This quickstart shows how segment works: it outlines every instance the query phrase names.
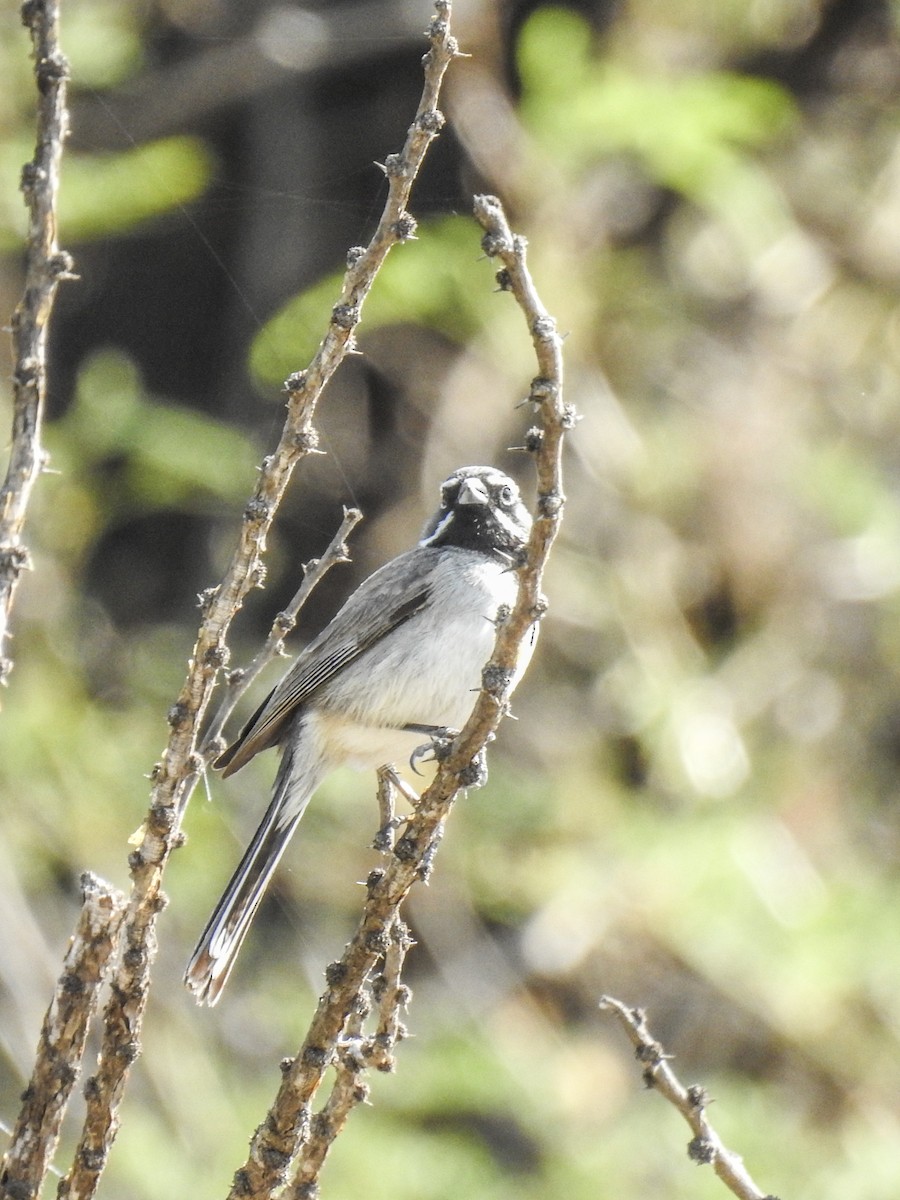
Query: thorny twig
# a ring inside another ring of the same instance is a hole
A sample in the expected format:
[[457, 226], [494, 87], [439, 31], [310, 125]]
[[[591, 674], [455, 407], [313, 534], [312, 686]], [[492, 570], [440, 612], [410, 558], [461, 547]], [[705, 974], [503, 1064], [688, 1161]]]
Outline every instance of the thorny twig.
[[[526, 265], [524, 238], [512, 236], [500, 202], [493, 197], [476, 197], [475, 216], [486, 232], [482, 244], [488, 256], [500, 258], [503, 289], [511, 291], [524, 312], [538, 361], [539, 375], [533, 380], [529, 397], [539, 413], [540, 425], [529, 430], [525, 441], [536, 462], [538, 486], [537, 512], [520, 578], [517, 603], [499, 627], [494, 652], [483, 673], [482, 687], [466, 727], [440, 757], [436, 777], [405, 824], [386, 866], [372, 871], [367, 882], [367, 898], [361, 919], [341, 959], [326, 968], [326, 984], [300, 1052], [292, 1062], [284, 1064], [281, 1083], [273, 1104], [252, 1138], [248, 1159], [236, 1174], [228, 1200], [266, 1200], [283, 1184], [302, 1144], [316, 1132], [311, 1105], [328, 1068], [339, 1061], [351, 1014], [358, 1012], [366, 981], [379, 957], [387, 953], [401, 904], [415, 881], [428, 879], [445, 822], [469, 770], [507, 712], [509, 692], [521, 648], [547, 607], [540, 587], [547, 557], [560, 526], [564, 504], [561, 465], [563, 435], [577, 420], [572, 409], [563, 404], [561, 342], [552, 319], [540, 302]], [[308, 1176], [295, 1197], [312, 1195], [315, 1182]]]
[[633, 1008], [614, 998], [606, 995], [600, 998], [599, 1008], [614, 1014], [628, 1035], [635, 1048], [636, 1057], [643, 1066], [643, 1076], [646, 1086], [657, 1091], [683, 1115], [694, 1135], [688, 1145], [688, 1155], [695, 1163], [711, 1165], [716, 1174], [739, 1200], [778, 1200], [776, 1196], [763, 1194], [749, 1175], [740, 1156], [726, 1147], [710, 1123], [707, 1114], [709, 1097], [705, 1089], [699, 1085], [683, 1086], [669, 1065], [664, 1049], [652, 1036], [647, 1026], [645, 1013], [640, 1008]]
[[401, 152], [388, 157], [385, 166], [389, 193], [376, 230], [368, 246], [350, 249], [341, 294], [332, 311], [328, 329], [308, 367], [286, 380], [287, 418], [276, 449], [262, 461], [252, 497], [245, 508], [237, 545], [221, 583], [201, 597], [203, 617], [182, 689], [168, 713], [170, 732], [167, 746], [153, 772], [153, 786], [140, 844], [129, 856], [132, 884], [118, 968], [104, 1014], [98, 1068], [87, 1087], [88, 1110], [72, 1168], [60, 1186], [59, 1195], [85, 1200], [94, 1194], [119, 1126], [118, 1112], [130, 1067], [140, 1052], [142, 1023], [156, 951], [156, 921], [166, 902], [161, 883], [170, 854], [183, 840], [180, 821], [205, 764], [198, 739], [218, 673], [228, 662], [226, 635], [249, 590], [263, 583], [265, 541], [296, 464], [318, 446], [313, 421], [320, 394], [352, 346], [364, 301], [390, 248], [415, 236], [415, 222], [407, 209], [411, 189], [429, 146], [444, 124], [436, 103], [445, 70], [458, 50], [449, 33], [449, 1], [437, 0], [429, 35], [431, 47], [423, 59], [425, 79], [421, 101]]
[[100, 988], [105, 978], [125, 909], [125, 898], [118, 890], [87, 872], [81, 879], [83, 905], [77, 926], [66, 954], [57, 987], [43, 1023], [31, 1078], [22, 1096], [22, 1107], [0, 1173], [0, 1196], [7, 1198], [36, 1196], [52, 1160], [69, 1097], [80, 1073], [89, 1024], [97, 1005]]
[[345, 509], [341, 525], [321, 556], [304, 564], [301, 585], [285, 609], [277, 614], [264, 644], [246, 668], [237, 668], [226, 673], [224, 695], [206, 734], [202, 751], [205, 757], [224, 747], [219, 742], [224, 727], [239, 701], [265, 667], [274, 659], [284, 653], [284, 638], [294, 629], [299, 614], [308, 597], [324, 576], [336, 564], [350, 562], [346, 539], [363, 517], [360, 509]]
[[[354, 1107], [368, 1100], [369, 1088], [364, 1076], [368, 1068], [390, 1073], [394, 1065], [393, 1051], [396, 1043], [407, 1034], [400, 1017], [411, 998], [411, 992], [400, 980], [407, 951], [413, 944], [406, 926], [398, 917], [391, 927], [388, 947], [384, 954], [383, 970], [373, 978], [366, 991], [358, 994], [356, 1007], [347, 1022], [343, 1036], [337, 1048], [335, 1063], [336, 1077], [326, 1103], [311, 1119], [309, 1137], [300, 1151], [297, 1170], [282, 1200], [307, 1200], [314, 1193], [327, 1155]], [[373, 1036], [365, 1036], [364, 1025], [374, 1003], [376, 1026]]]
[[0, 495], [0, 683], [5, 682], [13, 663], [5, 653], [15, 591], [22, 572], [30, 567], [30, 558], [22, 537], [27, 509], [35, 481], [47, 462], [40, 442], [46, 387], [46, 345], [48, 324], [59, 281], [73, 277], [71, 256], [60, 250], [57, 243], [57, 203], [63, 143], [68, 130], [66, 95], [69, 66], [59, 47], [59, 7], [56, 0], [25, 0], [21, 9], [22, 21], [30, 31], [38, 96], [36, 145], [33, 159], [22, 168], [21, 187], [29, 213], [26, 252], [24, 293], [12, 316], [13, 368], [13, 416], [10, 460]]

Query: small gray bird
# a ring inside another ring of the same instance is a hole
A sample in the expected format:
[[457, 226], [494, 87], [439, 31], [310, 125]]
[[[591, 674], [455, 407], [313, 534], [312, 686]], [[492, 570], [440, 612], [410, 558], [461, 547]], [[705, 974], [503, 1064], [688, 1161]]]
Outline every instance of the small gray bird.
[[[472, 711], [483, 668], [493, 651], [498, 609], [515, 604], [518, 586], [515, 570], [533, 524], [513, 481], [494, 467], [471, 466], [457, 470], [442, 484], [440, 508], [426, 526], [417, 546], [383, 566], [360, 585], [329, 624], [299, 655], [296, 661], [214, 765], [230, 776], [266, 747], [279, 746], [282, 755], [270, 806], [207, 924], [188, 964], [184, 981], [199, 1003], [216, 1004], [270, 879], [312, 795], [328, 773], [342, 765], [366, 769], [409, 760], [430, 730], [461, 728]], [[517, 680], [529, 661], [538, 629], [535, 625], [517, 674]]]

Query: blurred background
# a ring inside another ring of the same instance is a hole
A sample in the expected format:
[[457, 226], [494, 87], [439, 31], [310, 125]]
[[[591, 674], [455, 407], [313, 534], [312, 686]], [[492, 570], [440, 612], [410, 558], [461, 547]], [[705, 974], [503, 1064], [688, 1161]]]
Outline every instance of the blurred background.
[[[596, 1008], [602, 991], [644, 1006], [685, 1083], [703, 1082], [717, 1099], [712, 1118], [765, 1190], [796, 1199], [882, 1200], [900, 1191], [900, 879], [900, 53], [896, 0], [597, 0], [564, 6], [456, 0], [454, 29], [469, 57], [451, 65], [441, 106], [450, 119], [413, 193], [420, 240], [395, 250], [365, 309], [360, 348], [327, 390], [318, 420], [327, 454], [302, 464], [272, 537], [267, 588], [254, 594], [232, 633], [233, 662], [245, 661], [351, 503], [366, 510], [349, 566], [334, 570], [309, 604], [297, 645], [318, 629], [363, 575], [413, 542], [448, 471], [465, 462], [497, 462], [530, 487], [530, 463], [513, 452], [532, 416], [519, 405], [536, 367], [514, 302], [498, 294], [469, 213], [473, 191], [497, 192], [530, 244], [531, 270], [566, 339], [569, 398], [584, 416], [568, 446], [566, 523], [546, 583], [551, 605], [534, 664], [492, 752], [490, 786], [457, 804], [431, 882], [407, 909], [418, 945], [407, 965], [414, 998], [395, 1077], [374, 1079], [373, 1107], [356, 1112], [325, 1170], [323, 1195], [381, 1198], [721, 1197], [723, 1186], [688, 1161], [682, 1119], [642, 1085], [624, 1037]], [[18, 591], [13, 671], [0, 718], [0, 1117], [11, 1123], [87, 867], [126, 887], [127, 837], [138, 827], [198, 620], [196, 594], [220, 577], [259, 461], [281, 427], [284, 375], [304, 365], [324, 330], [347, 248], [372, 234], [386, 189], [374, 162], [400, 147], [420, 92], [427, 0], [292, 4], [273, 0], [66, 0], [62, 43], [73, 64], [72, 133], [63, 171], [60, 235], [82, 278], [61, 288], [53, 325], [47, 442], [55, 472], [38, 483], [26, 533], [36, 566]], [[265, 804], [276, 764], [271, 754], [192, 801], [187, 843], [172, 862], [144, 1044], [101, 1195], [127, 1200], [222, 1197], [312, 1012], [326, 963], [338, 956], [358, 914], [377, 819], [372, 778], [335, 774], [312, 804], [217, 1010], [199, 1011], [179, 983], [186, 956]], [[31, 154], [34, 101], [26, 35], [10, 2], [0, 12], [0, 312], [11, 313], [20, 293], [24, 218], [17, 173]], [[0, 426], [9, 429], [8, 371], [1, 373]]]

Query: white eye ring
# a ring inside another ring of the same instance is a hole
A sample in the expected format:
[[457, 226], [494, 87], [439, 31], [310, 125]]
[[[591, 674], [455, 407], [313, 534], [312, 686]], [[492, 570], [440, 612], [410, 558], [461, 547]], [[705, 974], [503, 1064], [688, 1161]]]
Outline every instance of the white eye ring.
[[510, 485], [508, 484], [503, 486], [499, 494], [500, 501], [505, 506], [511, 506], [515, 499], [515, 489]]

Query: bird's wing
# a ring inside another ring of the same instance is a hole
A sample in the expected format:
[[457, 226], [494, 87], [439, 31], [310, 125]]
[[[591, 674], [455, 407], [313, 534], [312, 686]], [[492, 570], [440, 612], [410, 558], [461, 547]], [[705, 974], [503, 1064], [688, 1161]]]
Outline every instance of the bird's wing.
[[433, 570], [438, 552], [427, 548], [417, 548], [398, 557], [369, 577], [351, 596], [329, 624], [301, 653], [288, 673], [266, 698], [247, 723], [236, 741], [217, 758], [214, 765], [223, 769], [223, 777], [230, 776], [260, 751], [277, 743], [283, 734], [285, 725], [308, 700], [340, 671], [426, 606], [433, 589]]

